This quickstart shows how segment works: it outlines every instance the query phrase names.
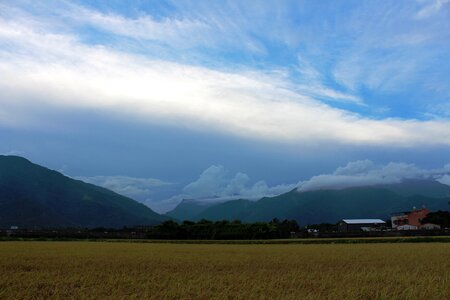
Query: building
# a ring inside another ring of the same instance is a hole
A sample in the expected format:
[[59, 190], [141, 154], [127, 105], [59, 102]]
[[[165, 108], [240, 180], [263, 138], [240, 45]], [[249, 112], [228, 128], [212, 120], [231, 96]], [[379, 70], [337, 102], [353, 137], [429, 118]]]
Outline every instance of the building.
[[415, 230], [420, 229], [422, 225], [421, 222], [430, 212], [428, 209], [424, 208], [418, 210], [415, 208], [412, 209], [414, 210], [406, 212], [400, 212], [391, 214], [392, 228], [398, 230]]
[[436, 224], [430, 223], [424, 223], [426, 224], [422, 224], [420, 228], [426, 230], [437, 230], [441, 229], [441, 226]]
[[396, 230], [418, 230], [418, 227], [413, 225], [405, 224], [401, 225], [400, 225], [396, 227]]
[[338, 224], [338, 231], [341, 232], [348, 232], [371, 231], [375, 231], [379, 230], [384, 227], [385, 227], [386, 223], [386, 222], [380, 219], [342, 219]]

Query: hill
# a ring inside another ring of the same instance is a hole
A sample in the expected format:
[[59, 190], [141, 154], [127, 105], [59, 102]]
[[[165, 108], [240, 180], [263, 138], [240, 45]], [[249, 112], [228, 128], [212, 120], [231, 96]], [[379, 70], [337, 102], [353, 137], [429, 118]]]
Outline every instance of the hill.
[[385, 188], [390, 190], [398, 194], [405, 196], [409, 196], [420, 195], [428, 197], [437, 198], [446, 198], [450, 197], [450, 186], [440, 183], [434, 180], [409, 180], [399, 184], [381, 185], [379, 187]]
[[443, 196], [450, 194], [450, 187], [435, 181], [431, 182], [407, 182], [399, 184], [380, 186], [349, 188], [338, 190], [321, 190], [305, 192], [292, 191], [275, 197], [269, 197], [263, 198], [258, 201], [240, 200], [234, 200], [214, 205], [203, 210], [194, 217], [184, 218], [178, 215], [178, 219], [185, 219], [198, 220], [203, 218], [213, 220], [231, 220], [238, 219], [249, 222], [268, 221], [274, 218], [283, 219], [295, 219], [303, 225], [323, 222], [334, 223], [344, 218], [376, 218], [387, 219], [393, 212], [410, 210], [414, 207], [425, 206], [431, 210], [448, 209], [449, 198]]
[[0, 228], [7, 228], [13, 225], [30, 228], [37, 227], [118, 227], [140, 225], [150, 225], [159, 223], [167, 218], [156, 213], [146, 206], [126, 197], [100, 187], [67, 177], [60, 173], [32, 163], [24, 158], [16, 156], [6, 156], [0, 155]]
[[194, 219], [203, 212], [203, 211], [212, 206], [216, 203], [211, 203], [198, 201], [189, 199], [185, 199], [180, 203], [171, 211], [165, 214], [168, 216], [175, 219], [180, 220], [190, 220]]

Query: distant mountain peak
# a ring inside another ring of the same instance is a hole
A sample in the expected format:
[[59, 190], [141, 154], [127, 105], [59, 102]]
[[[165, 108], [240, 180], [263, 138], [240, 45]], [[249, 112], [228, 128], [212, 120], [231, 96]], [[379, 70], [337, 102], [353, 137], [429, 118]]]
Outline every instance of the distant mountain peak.
[[328, 189], [300, 192], [295, 189], [279, 196], [262, 198], [258, 201], [242, 200], [232, 200], [221, 203], [213, 204], [206, 208], [201, 206], [197, 203], [182, 203], [173, 210], [166, 214], [180, 220], [198, 220], [203, 218], [213, 220], [231, 220], [238, 219], [249, 222], [260, 221], [269, 221], [274, 218], [283, 219], [296, 219], [300, 224], [317, 223], [333, 223], [345, 218], [379, 218], [384, 219], [388, 218], [392, 212], [406, 210], [424, 205], [431, 210], [448, 209], [448, 200], [447, 196], [450, 192], [450, 187], [433, 180], [418, 181], [414, 180], [395, 184], [363, 186], [338, 189]]
[[8, 227], [14, 225], [22, 227], [59, 227], [63, 226], [90, 227], [117, 227], [156, 224], [168, 218], [159, 215], [144, 205], [104, 188], [72, 179], [56, 171], [35, 164], [24, 157], [0, 155], [0, 227]]

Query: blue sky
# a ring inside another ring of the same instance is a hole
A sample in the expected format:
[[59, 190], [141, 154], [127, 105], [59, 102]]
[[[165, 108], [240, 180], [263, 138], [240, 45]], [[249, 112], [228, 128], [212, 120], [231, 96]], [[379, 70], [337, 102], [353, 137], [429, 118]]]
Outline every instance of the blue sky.
[[158, 211], [170, 209], [183, 198], [221, 199], [245, 196], [251, 198], [276, 194], [292, 188], [315, 175], [332, 173], [351, 162], [359, 162], [369, 174], [386, 177], [384, 170], [412, 169], [387, 166], [392, 162], [417, 167], [415, 174], [444, 174], [450, 158], [450, 2], [446, 0], [389, 1], [40, 1], [0, 1], [0, 153], [19, 154], [69, 175], [112, 188], [147, 204]]

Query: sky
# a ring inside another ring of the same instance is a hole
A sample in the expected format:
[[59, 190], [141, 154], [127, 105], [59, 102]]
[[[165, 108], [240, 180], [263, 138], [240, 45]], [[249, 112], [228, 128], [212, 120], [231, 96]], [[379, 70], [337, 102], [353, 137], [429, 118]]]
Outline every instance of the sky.
[[340, 1], [82, 1], [0, 1], [0, 153], [21, 156], [75, 178], [107, 187], [142, 202], [158, 212], [169, 211], [183, 199], [199, 199], [206, 202], [243, 197], [251, 199], [274, 195], [294, 189], [305, 190], [393, 182], [414, 178], [433, 178], [450, 185], [450, 0]]

